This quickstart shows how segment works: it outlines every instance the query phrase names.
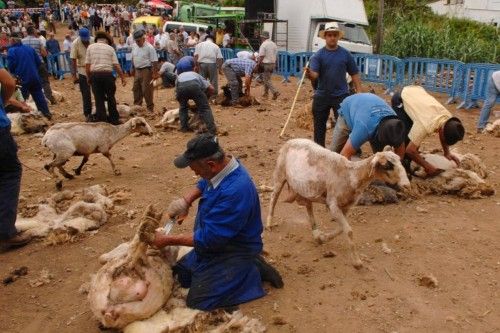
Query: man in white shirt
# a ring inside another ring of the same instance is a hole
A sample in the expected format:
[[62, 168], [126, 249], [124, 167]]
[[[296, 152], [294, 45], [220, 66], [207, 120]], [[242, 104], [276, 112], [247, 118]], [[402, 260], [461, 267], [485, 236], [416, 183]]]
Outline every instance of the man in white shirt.
[[262, 75], [264, 87], [264, 92], [263, 97], [267, 98], [269, 89], [273, 95], [272, 99], [276, 100], [280, 94], [278, 90], [272, 85], [272, 75], [276, 66], [277, 54], [278, 51], [277, 46], [271, 39], [268, 31], [263, 31], [261, 34], [262, 43], [259, 49], [259, 54], [258, 65], [262, 66], [263, 71], [263, 75]]
[[144, 97], [148, 111], [154, 112], [154, 106], [153, 97], [154, 87], [151, 81], [159, 77], [158, 70], [157, 72], [158, 59], [156, 51], [152, 45], [146, 42], [145, 35], [143, 30], [138, 30], [134, 32], [133, 36], [136, 43], [132, 50], [132, 60], [134, 69], [133, 69], [132, 74], [134, 77], [133, 91], [134, 99], [134, 105], [141, 105]]
[[219, 95], [218, 94], [218, 74], [221, 70], [221, 66], [223, 61], [223, 57], [220, 48], [213, 41], [209, 36], [205, 41], [200, 43], [196, 45], [195, 50], [194, 56], [196, 67], [200, 75], [205, 78], [209, 80], [215, 91], [215, 96]]
[[224, 48], [226, 48], [231, 47], [232, 43], [232, 39], [231, 34], [230, 32], [226, 32], [223, 37], [223, 44], [222, 44]]

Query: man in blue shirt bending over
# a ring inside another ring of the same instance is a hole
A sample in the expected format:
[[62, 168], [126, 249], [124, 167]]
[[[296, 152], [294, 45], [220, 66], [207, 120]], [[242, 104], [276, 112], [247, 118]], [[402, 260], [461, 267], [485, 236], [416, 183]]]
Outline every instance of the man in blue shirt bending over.
[[346, 78], [346, 72], [350, 75], [357, 93], [361, 93], [361, 82], [358, 69], [354, 60], [349, 51], [338, 45], [338, 41], [342, 38], [343, 33], [340, 29], [337, 22], [325, 23], [324, 37], [326, 42], [326, 46], [317, 51], [310, 59], [310, 67], [305, 68], [306, 74], [316, 88], [314, 93], [312, 109], [314, 126], [314, 141], [321, 146], [325, 146], [326, 125], [330, 114], [330, 109], [333, 109], [335, 118], [337, 118], [337, 111], [341, 102], [349, 95], [349, 90]]
[[339, 153], [349, 159], [358, 151], [365, 142], [369, 141], [374, 152], [382, 151], [386, 145], [394, 147], [397, 154], [403, 159], [405, 151], [404, 138], [405, 140], [405, 126], [390, 106], [382, 98], [370, 93], [362, 93], [347, 97], [340, 105], [338, 118], [333, 131], [332, 151]]
[[201, 178], [196, 187], [183, 197], [172, 201], [167, 210], [169, 216], [181, 221], [188, 213], [188, 209], [196, 199], [200, 198], [193, 234], [169, 235], [162, 232], [157, 232], [154, 242], [155, 247], [161, 248], [170, 245], [179, 245], [190, 246], [194, 248], [172, 268], [183, 288], [190, 288], [186, 302], [189, 307], [207, 311], [222, 308], [231, 308], [239, 304], [265, 296], [261, 281], [269, 281], [274, 287], [281, 288], [283, 284], [280, 274], [260, 257], [263, 245], [261, 235], [263, 231], [258, 193], [250, 176], [243, 166], [233, 157], [225, 154], [218, 143], [217, 137], [207, 134], [201, 134], [188, 142], [186, 152], [175, 159], [174, 163], [177, 168], [189, 167]]

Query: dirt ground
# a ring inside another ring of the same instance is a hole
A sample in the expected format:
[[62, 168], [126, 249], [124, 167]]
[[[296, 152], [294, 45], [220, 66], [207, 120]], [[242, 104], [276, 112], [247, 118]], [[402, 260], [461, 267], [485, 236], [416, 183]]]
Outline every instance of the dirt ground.
[[[348, 215], [365, 267], [358, 272], [350, 265], [345, 238], [341, 236], [321, 246], [314, 244], [304, 208], [279, 201], [275, 215], [281, 226], [264, 234], [265, 252], [284, 277], [285, 289], [266, 287], [269, 295], [241, 307], [245, 314], [259, 318], [267, 325], [269, 332], [459, 332], [500, 332], [499, 258], [500, 248], [500, 198], [497, 194], [482, 200], [464, 200], [449, 196], [431, 196], [387, 206], [355, 206]], [[51, 247], [37, 241], [21, 249], [0, 253], [0, 277], [21, 266], [28, 266], [28, 274], [11, 284], [0, 286], [1, 332], [99, 332], [98, 323], [90, 313], [86, 297], [77, 291], [99, 267], [96, 257], [132, 237], [138, 221], [129, 219], [123, 214], [117, 214], [94, 234], [86, 234], [75, 242]], [[114, 176], [107, 160], [103, 156], [92, 155], [81, 176], [64, 183], [64, 188], [74, 190], [94, 184], [104, 184], [110, 189], [125, 188], [130, 190], [131, 198], [122, 208], [141, 212], [150, 203], [163, 207], [197, 181], [191, 170], [177, 170], [172, 163], [173, 158], [184, 150], [185, 144], [194, 134], [174, 131], [156, 131], [154, 137], [127, 137], [113, 148], [112, 153], [122, 176]], [[273, 79], [282, 94], [277, 102], [260, 98], [263, 88], [259, 85], [252, 92], [263, 104], [245, 109], [213, 107], [216, 123], [229, 132], [219, 139], [229, 153], [239, 157], [258, 185], [270, 185], [277, 152], [285, 140], [278, 137], [289, 111], [297, 86], [295, 78], [291, 83], [283, 83], [277, 76]], [[51, 158], [38, 135], [17, 136], [20, 160], [25, 164], [21, 194], [30, 203], [35, 203], [55, 192], [54, 183], [42, 167]], [[457, 110], [453, 104], [449, 110], [465, 122], [467, 133], [465, 139], [456, 146], [460, 151], [478, 154], [490, 169], [489, 181], [498, 189], [500, 178], [500, 149], [498, 138], [474, 133], [479, 110]], [[55, 122], [81, 121], [83, 117], [79, 90], [67, 79], [52, 82], [53, 89], [64, 93], [66, 100], [52, 108]], [[173, 90], [160, 90], [155, 96], [156, 110], [177, 108]], [[132, 78], [128, 78], [126, 87], [117, 86], [117, 101], [132, 103]], [[325, 206], [315, 205], [315, 211], [322, 228], [333, 228]], [[37, 277], [46, 268], [54, 277], [50, 283], [32, 288], [28, 281]], [[311, 137], [312, 132], [298, 128], [292, 118], [286, 138]], [[305, 84], [295, 110], [304, 110], [310, 102], [310, 84]], [[173, 234], [192, 230], [195, 208], [182, 226], [174, 227]], [[437, 288], [419, 286], [419, 278], [430, 274], [438, 280]], [[262, 217], [267, 214], [269, 193], [261, 193]], [[425, 151], [439, 146], [435, 137], [423, 143]], [[74, 158], [67, 165], [68, 171], [77, 166], [80, 158]], [[381, 86], [373, 86], [378, 94], [388, 100]], [[383, 241], [392, 251], [389, 255], [382, 251]], [[444, 103], [446, 95], [435, 95]], [[151, 125], [160, 119], [148, 120]]]

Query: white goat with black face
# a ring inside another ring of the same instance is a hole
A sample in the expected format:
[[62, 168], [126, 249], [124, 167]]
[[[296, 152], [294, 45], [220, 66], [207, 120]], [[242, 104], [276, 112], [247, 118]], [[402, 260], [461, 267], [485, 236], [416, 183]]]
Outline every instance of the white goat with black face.
[[[119, 175], [120, 171], [115, 166], [112, 160], [110, 151], [113, 145], [130, 134], [135, 132], [143, 134], [151, 135], [153, 132], [149, 124], [141, 117], [135, 117], [121, 125], [112, 125], [104, 122], [92, 123], [60, 123], [53, 126], [48, 130], [42, 139], [42, 144], [51, 150], [54, 154], [54, 159], [49, 163], [45, 165], [45, 169], [57, 178], [53, 169], [57, 167], [62, 175], [71, 180], [74, 176], [66, 172], [63, 166], [68, 161], [71, 156], [83, 156], [83, 159], [79, 167], [74, 170], [76, 175], [80, 175], [82, 167], [88, 161], [89, 155], [96, 153], [101, 153], [109, 160], [112, 168], [115, 175]], [[56, 185], [59, 189], [63, 184], [59, 180]]]
[[[362, 161], [352, 162], [340, 155], [324, 148], [310, 140], [304, 139], [291, 139], [281, 148], [274, 173], [274, 186], [270, 202], [269, 212], [266, 225], [269, 230], [273, 225], [272, 218], [277, 200], [284, 185], [288, 184], [290, 196], [286, 201], [291, 202], [295, 201], [300, 205], [306, 206], [309, 219], [313, 232], [314, 239], [320, 243], [328, 241], [341, 233], [346, 235], [351, 251], [354, 266], [359, 269], [362, 265], [353, 240], [352, 230], [345, 216], [350, 207], [354, 205], [364, 190], [372, 180], [379, 179], [387, 183], [404, 187], [408, 187], [410, 184], [399, 157], [388, 147], [382, 151]], [[323, 203], [327, 205], [333, 217], [340, 226], [330, 233], [321, 232], [317, 227], [312, 208], [312, 202]]]

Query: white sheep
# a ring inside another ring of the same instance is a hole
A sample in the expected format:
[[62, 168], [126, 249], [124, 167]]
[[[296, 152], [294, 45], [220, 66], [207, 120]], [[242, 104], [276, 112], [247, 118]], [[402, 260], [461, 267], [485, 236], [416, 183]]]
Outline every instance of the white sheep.
[[[398, 156], [388, 147], [381, 152], [361, 161], [353, 162], [338, 154], [324, 148], [308, 139], [291, 139], [280, 150], [274, 174], [274, 185], [267, 219], [266, 228], [270, 228], [274, 225], [272, 220], [275, 206], [280, 193], [286, 183], [291, 196], [285, 201], [290, 202], [296, 201], [300, 205], [306, 206], [309, 219], [313, 232], [313, 238], [321, 244], [343, 233], [347, 236], [354, 267], [358, 268], [362, 267], [362, 263], [357, 252], [353, 237], [352, 230], [345, 216], [350, 207], [356, 202], [365, 189], [373, 179], [379, 179], [388, 183], [406, 187], [410, 185], [408, 178]], [[317, 229], [312, 206], [313, 202], [325, 203], [328, 207], [332, 216], [339, 223], [339, 228], [329, 233], [324, 233]]]
[[[54, 171], [54, 167], [57, 167], [61, 174], [68, 179], [74, 178], [74, 176], [66, 172], [63, 166], [71, 156], [83, 156], [83, 159], [78, 168], [74, 169], [76, 175], [80, 175], [82, 167], [88, 161], [89, 155], [96, 153], [101, 153], [109, 160], [112, 168], [115, 175], [120, 175], [120, 171], [115, 166], [112, 160], [110, 151], [114, 144], [130, 134], [134, 132], [151, 135], [153, 133], [151, 128], [144, 118], [137, 117], [131, 119], [124, 124], [115, 126], [110, 124], [101, 122], [95, 123], [60, 123], [53, 126], [48, 130], [42, 139], [42, 144], [48, 148], [54, 153], [54, 157], [52, 161], [45, 165], [45, 169], [51, 173], [56, 179], [57, 177]], [[62, 182], [58, 180], [57, 187], [62, 187]]]

